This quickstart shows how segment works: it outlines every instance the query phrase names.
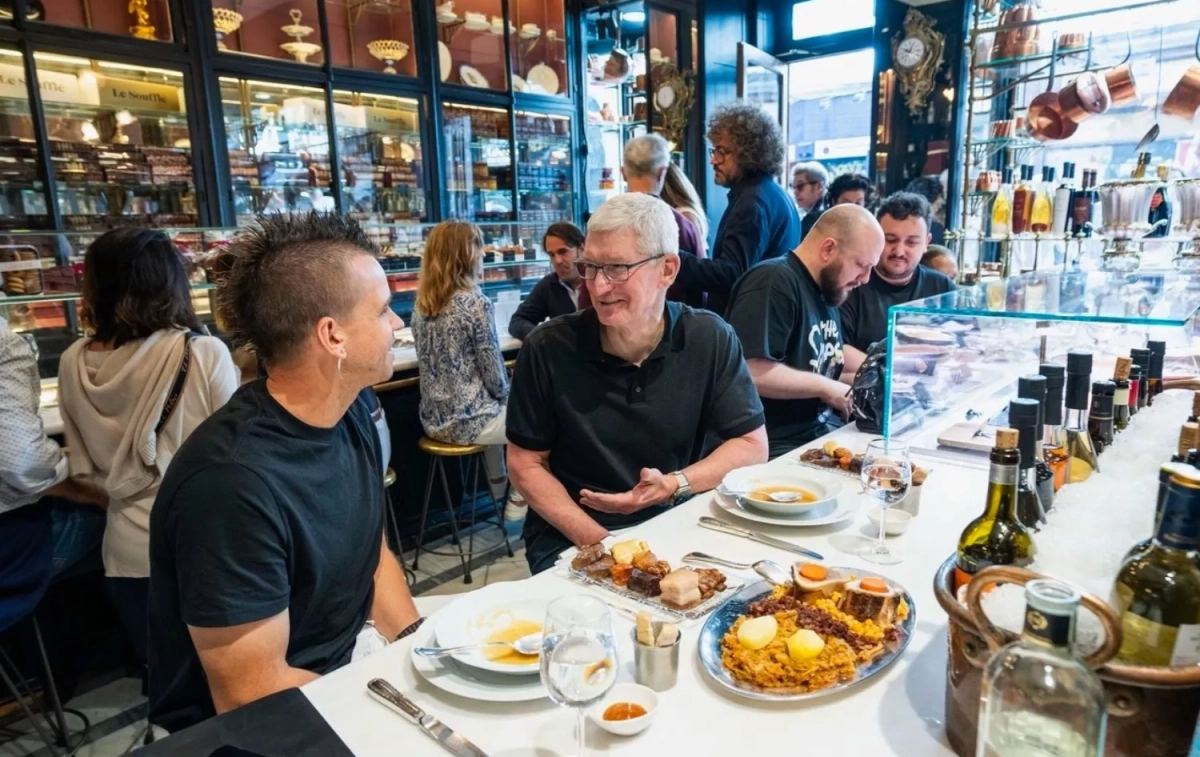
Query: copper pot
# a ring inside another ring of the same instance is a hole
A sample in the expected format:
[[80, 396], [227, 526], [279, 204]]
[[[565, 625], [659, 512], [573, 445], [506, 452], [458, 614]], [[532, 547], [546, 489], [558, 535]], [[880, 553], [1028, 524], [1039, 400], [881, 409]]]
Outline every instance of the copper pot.
[[1114, 68], [1106, 73], [1104, 77], [1112, 105], [1120, 105], [1135, 101], [1137, 97], [1136, 82], [1131, 68], [1127, 63]]
[[1180, 80], [1172, 89], [1162, 106], [1163, 112], [1186, 120], [1191, 121], [1200, 107], [1200, 65], [1191, 65]]
[[1107, 111], [1110, 105], [1110, 100], [1105, 80], [1091, 72], [1084, 72], [1059, 92], [1059, 103], [1062, 114], [1077, 124], [1092, 116]]

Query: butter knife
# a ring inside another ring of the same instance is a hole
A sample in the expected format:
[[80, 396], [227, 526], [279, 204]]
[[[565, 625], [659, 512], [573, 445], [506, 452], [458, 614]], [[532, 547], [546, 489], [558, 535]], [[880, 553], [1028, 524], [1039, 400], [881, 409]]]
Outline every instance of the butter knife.
[[381, 703], [417, 725], [428, 735], [450, 752], [461, 757], [489, 757], [486, 753], [434, 717], [428, 714], [384, 679], [376, 678], [367, 683], [368, 692]]
[[802, 555], [818, 560], [824, 560], [823, 556], [816, 552], [790, 543], [782, 540], [724, 522], [712, 517], [704, 516], [699, 519], [699, 525], [705, 528], [749, 539], [756, 542], [794, 553]]

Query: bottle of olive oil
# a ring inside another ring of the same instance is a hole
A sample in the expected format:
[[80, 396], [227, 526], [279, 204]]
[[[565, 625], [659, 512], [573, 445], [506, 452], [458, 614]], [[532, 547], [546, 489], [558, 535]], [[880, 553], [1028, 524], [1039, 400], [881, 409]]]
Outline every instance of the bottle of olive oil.
[[1191, 553], [1200, 548], [1200, 471], [1184, 466], [1172, 471], [1169, 477], [1161, 519], [1149, 549], [1142, 556], [1129, 559], [1122, 565], [1115, 582], [1113, 603], [1122, 619], [1123, 641], [1117, 657], [1124, 663], [1154, 666], [1188, 666], [1200, 663], [1200, 570]]
[[1017, 491], [1020, 459], [1018, 430], [1008, 428], [997, 430], [995, 445], [990, 454], [989, 484], [984, 512], [964, 529], [958, 543], [956, 561], [956, 589], [965, 586], [978, 571], [993, 565], [1012, 565], [1023, 567], [1033, 563], [1035, 548], [1032, 536], [1017, 518]]
[[1066, 433], [1068, 461], [1068, 483], [1080, 483], [1099, 470], [1098, 456], [1087, 427], [1089, 387], [1092, 365], [1092, 354], [1083, 352], [1069, 352], [1067, 358], [1065, 434]]

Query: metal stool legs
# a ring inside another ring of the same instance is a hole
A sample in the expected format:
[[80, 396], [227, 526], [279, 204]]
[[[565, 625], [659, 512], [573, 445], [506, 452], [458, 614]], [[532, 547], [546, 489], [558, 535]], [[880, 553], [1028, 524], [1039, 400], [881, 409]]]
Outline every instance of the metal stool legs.
[[[44, 703], [42, 714], [46, 721], [46, 725], [33, 713], [26, 702], [26, 696], [22, 694], [14, 677], [20, 675], [14, 666], [11, 677], [8, 669], [12, 664], [8, 656], [0, 649], [0, 679], [46, 746], [51, 755], [55, 757], [59, 755], [55, 745], [66, 748], [69, 743], [69, 733], [67, 729], [63, 707], [60, 701], [38, 622], [35, 616], [30, 616], [41, 664], [44, 689], [43, 696], [49, 695], [50, 712], [46, 712]], [[33, 700], [33, 693], [31, 688], [28, 692], [28, 699]], [[54, 721], [50, 719], [51, 712], [54, 716]]]

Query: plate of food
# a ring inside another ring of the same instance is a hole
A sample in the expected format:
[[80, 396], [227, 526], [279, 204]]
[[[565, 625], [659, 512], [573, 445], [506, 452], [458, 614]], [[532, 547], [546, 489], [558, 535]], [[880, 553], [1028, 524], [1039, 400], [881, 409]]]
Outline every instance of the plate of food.
[[568, 574], [574, 579], [599, 588], [666, 616], [681, 620], [695, 620], [704, 616], [740, 588], [742, 584], [731, 584], [722, 572], [716, 569], [683, 567], [675, 569], [666, 561], [658, 558], [645, 541], [633, 539], [613, 544], [610, 550], [599, 544], [579, 548], [568, 566]]
[[896, 334], [902, 338], [910, 341], [938, 345], [954, 345], [957, 341], [957, 337], [945, 330], [922, 326], [904, 325], [895, 327]]
[[741, 507], [758, 512], [788, 518], [806, 518], [819, 517], [830, 514], [836, 510], [842, 485], [834, 481], [825, 480], [775, 466], [751, 466], [733, 471], [726, 475], [719, 488], [719, 492], [734, 499]]
[[916, 624], [916, 610], [910, 593], [896, 582], [861, 570], [813, 563], [795, 564], [792, 586], [773, 586], [764, 580], [745, 587], [713, 612], [700, 631], [698, 650], [702, 667], [718, 684], [739, 695], [760, 700], [793, 701], [822, 697], [846, 690], [881, 673], [901, 656], [911, 639]]
[[[410, 657], [417, 672], [431, 684], [445, 692], [473, 700], [487, 702], [515, 702], [534, 701], [546, 697], [547, 693], [539, 676], [516, 676], [493, 672], [465, 665], [452, 658], [435, 659], [412, 653]], [[413, 648], [438, 644], [433, 624], [424, 624], [414, 637]]]
[[830, 525], [843, 521], [857, 513], [861, 502], [857, 496], [843, 496], [838, 499], [836, 509], [824, 515], [790, 516], [774, 515], [758, 511], [739, 503], [737, 499], [723, 492], [718, 488], [715, 492], [714, 501], [718, 508], [740, 519], [770, 525], [790, 527], [816, 527]]
[[[541, 632], [547, 606], [561, 591], [536, 591], [510, 583], [493, 585], [460, 597], [436, 615], [435, 626], [438, 646], [451, 647], [486, 644], [490, 642], [514, 642], [523, 637]], [[523, 655], [506, 646], [492, 646], [458, 654], [451, 658], [462, 665], [503, 675], [536, 675], [539, 671], [539, 656]]]

